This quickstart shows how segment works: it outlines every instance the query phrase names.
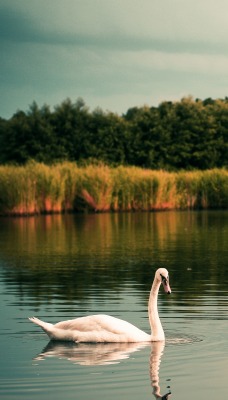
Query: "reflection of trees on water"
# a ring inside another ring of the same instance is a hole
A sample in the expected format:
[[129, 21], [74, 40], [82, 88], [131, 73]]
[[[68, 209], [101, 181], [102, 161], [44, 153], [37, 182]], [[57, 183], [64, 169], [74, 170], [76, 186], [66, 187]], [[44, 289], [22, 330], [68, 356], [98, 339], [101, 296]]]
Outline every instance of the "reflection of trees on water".
[[219, 294], [226, 286], [226, 260], [224, 254], [226, 248], [227, 232], [227, 212], [202, 212], [132, 213], [119, 214], [50, 216], [29, 218], [2, 219], [0, 227], [0, 266], [2, 266], [2, 277], [6, 285], [13, 284], [21, 296], [28, 295], [36, 298], [38, 302], [45, 302], [57, 297], [69, 303], [77, 298], [80, 302], [87, 301], [93, 291], [99, 290], [99, 295], [102, 296], [102, 291], [108, 289], [118, 294], [128, 281], [142, 296], [146, 304], [155, 269], [160, 266], [165, 266], [170, 272], [173, 289], [172, 301], [178, 301], [182, 296], [182, 289], [188, 294], [188, 299], [194, 299], [208, 289], [207, 284], [213, 285], [213, 290]]
[[70, 342], [66, 342], [50, 341], [40, 354], [33, 359], [36, 361], [42, 361], [49, 357], [60, 359], [65, 359], [72, 363], [84, 366], [94, 366], [116, 364], [130, 357], [135, 352], [139, 351], [144, 348], [150, 346], [151, 348], [149, 362], [149, 373], [151, 385], [153, 389], [153, 394], [156, 399], [168, 400], [171, 393], [170, 391], [162, 396], [159, 381], [159, 371], [165, 344], [164, 342], [142, 343], [82, 343], [78, 344]]

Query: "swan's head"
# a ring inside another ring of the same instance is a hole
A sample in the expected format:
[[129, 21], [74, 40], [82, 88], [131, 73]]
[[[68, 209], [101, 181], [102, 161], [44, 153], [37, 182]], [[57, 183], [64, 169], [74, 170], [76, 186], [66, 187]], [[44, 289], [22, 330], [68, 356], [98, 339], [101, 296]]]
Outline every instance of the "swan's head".
[[168, 271], [164, 268], [160, 268], [156, 271], [155, 278], [163, 285], [165, 293], [170, 294], [171, 294], [171, 289], [169, 283], [169, 275]]

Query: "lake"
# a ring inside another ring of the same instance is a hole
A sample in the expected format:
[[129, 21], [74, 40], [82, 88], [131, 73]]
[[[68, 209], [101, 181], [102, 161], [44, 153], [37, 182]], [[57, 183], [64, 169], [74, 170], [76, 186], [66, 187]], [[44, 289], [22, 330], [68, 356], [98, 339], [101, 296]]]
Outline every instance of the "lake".
[[[160, 398], [171, 391], [171, 399], [182, 400], [226, 398], [228, 390], [227, 372], [228, 368], [228, 299], [227, 294], [228, 272], [228, 211], [201, 211], [197, 212], [176, 212], [58, 215], [23, 218], [0, 218], [0, 235], [1, 355], [0, 366], [1, 374], [0, 399], [67, 399], [89, 400], [112, 399], [139, 400]], [[160, 289], [158, 302], [159, 312], [166, 337], [165, 346], [161, 343], [143, 344], [83, 344], [51, 342], [41, 329], [28, 321], [28, 317], [35, 316], [52, 323], [85, 315], [106, 313], [128, 321], [149, 333], [147, 306], [149, 293], [155, 272], [160, 266], [169, 270], [172, 294], [168, 296]]]

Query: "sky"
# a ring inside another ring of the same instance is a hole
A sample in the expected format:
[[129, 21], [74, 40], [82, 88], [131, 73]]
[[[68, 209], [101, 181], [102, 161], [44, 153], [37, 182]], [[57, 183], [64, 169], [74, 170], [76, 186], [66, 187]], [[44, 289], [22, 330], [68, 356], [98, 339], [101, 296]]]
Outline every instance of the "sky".
[[228, 94], [228, 0], [222, 0], [6, 0], [0, 0], [0, 117], [8, 119], [19, 110], [27, 111], [34, 100], [41, 107], [46, 104], [53, 108], [69, 97], [74, 103], [80, 96], [91, 111], [98, 107], [104, 110], [124, 115], [130, 107], [156, 106], [163, 101], [177, 101], [190, 95], [194, 98], [225, 98]]

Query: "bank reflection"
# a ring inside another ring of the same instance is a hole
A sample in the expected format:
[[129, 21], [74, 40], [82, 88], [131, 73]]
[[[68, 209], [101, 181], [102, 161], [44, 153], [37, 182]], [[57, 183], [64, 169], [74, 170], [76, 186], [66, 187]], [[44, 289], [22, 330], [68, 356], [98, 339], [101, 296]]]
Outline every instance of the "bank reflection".
[[1, 219], [0, 230], [0, 268], [1, 278], [8, 288], [12, 284], [19, 297], [24, 301], [25, 297], [34, 298], [37, 304], [43, 304], [56, 298], [56, 294], [61, 297], [63, 301], [71, 302], [78, 301], [88, 303], [88, 287], [101, 290], [107, 289], [120, 292], [123, 282], [129, 281], [133, 282], [147, 301], [147, 292], [150, 288], [153, 271], [159, 266], [165, 266], [169, 271], [171, 276], [175, 277], [175, 298], [179, 301], [182, 297], [182, 287], [191, 299], [190, 306], [195, 299], [212, 287], [216, 294], [221, 295], [221, 289], [226, 290], [226, 257], [228, 221], [226, 212], [201, 212], [140, 213], [81, 215], [53, 215], [27, 218]]
[[145, 343], [100, 343], [96, 344], [88, 343], [82, 343], [78, 344], [70, 342], [66, 342], [50, 341], [40, 354], [35, 357], [34, 360], [39, 362], [49, 357], [55, 357], [59, 359], [65, 359], [75, 364], [86, 366], [99, 366], [104, 365], [117, 364], [130, 357], [131, 354], [144, 348], [151, 345], [151, 349], [149, 361], [149, 373], [152, 389], [153, 387], [153, 395], [156, 399], [169, 400], [171, 393], [170, 391], [164, 395], [162, 395], [159, 383], [159, 372], [161, 361], [165, 346], [165, 342], [155, 342], [151, 344]]

